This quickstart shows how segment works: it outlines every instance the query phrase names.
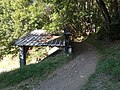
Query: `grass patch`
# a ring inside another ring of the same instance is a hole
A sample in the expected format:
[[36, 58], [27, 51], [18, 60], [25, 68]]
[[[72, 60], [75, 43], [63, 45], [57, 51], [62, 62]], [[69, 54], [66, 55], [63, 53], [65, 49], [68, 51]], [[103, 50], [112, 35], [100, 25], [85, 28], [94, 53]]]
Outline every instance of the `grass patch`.
[[67, 54], [61, 53], [53, 57], [50, 57], [44, 60], [37, 64], [35, 64], [29, 65], [19, 69], [9, 72], [7, 72], [0, 74], [0, 89], [11, 86], [15, 85], [21, 82], [30, 78], [35, 78], [37, 77], [38, 79], [42, 79], [47, 77], [48, 75], [49, 74], [55, 70], [57, 68], [61, 66], [71, 60], [72, 57], [71, 56], [73, 55], [69, 56], [65, 55]]
[[4, 56], [2, 60], [0, 60], [0, 73], [3, 72], [7, 72], [11, 70], [13, 70], [17, 68], [19, 68], [19, 55], [18, 54], [15, 56], [11, 55], [13, 54], [9, 54], [5, 56]]
[[100, 56], [100, 61], [98, 63], [96, 70], [96, 72], [92, 75], [91, 76], [88, 81], [83, 87], [82, 90], [120, 90], [120, 79], [119, 81], [120, 77], [120, 41], [117, 41], [113, 42], [107, 41], [95, 40], [93, 36], [91, 39], [90, 37], [88, 41], [92, 41], [89, 43], [91, 43], [96, 46], [101, 57]]
[[[0, 73], [3, 72], [7, 72], [13, 70], [14, 70], [20, 67], [19, 64], [19, 53], [15, 54], [17, 55], [13, 54], [4, 55], [2, 59], [0, 59]], [[46, 47], [33, 47], [29, 49], [27, 55], [27, 56], [26, 60], [27, 58], [26, 63], [27, 65], [40, 62], [42, 60], [47, 57], [46, 52], [47, 54]]]

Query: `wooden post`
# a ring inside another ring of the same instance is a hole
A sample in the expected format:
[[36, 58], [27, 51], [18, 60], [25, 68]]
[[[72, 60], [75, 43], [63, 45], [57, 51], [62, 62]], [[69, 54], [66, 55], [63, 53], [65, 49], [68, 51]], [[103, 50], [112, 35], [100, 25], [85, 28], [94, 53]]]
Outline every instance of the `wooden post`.
[[20, 59], [20, 67], [22, 67], [26, 65], [26, 54], [29, 48], [30, 47], [22, 46], [21, 46], [19, 47], [20, 51], [19, 57]]
[[65, 53], [68, 53], [69, 45], [69, 36], [65, 36]]
[[70, 40], [70, 37], [69, 37], [71, 34], [67, 28], [64, 28], [64, 32], [65, 40], [65, 53], [69, 53]]

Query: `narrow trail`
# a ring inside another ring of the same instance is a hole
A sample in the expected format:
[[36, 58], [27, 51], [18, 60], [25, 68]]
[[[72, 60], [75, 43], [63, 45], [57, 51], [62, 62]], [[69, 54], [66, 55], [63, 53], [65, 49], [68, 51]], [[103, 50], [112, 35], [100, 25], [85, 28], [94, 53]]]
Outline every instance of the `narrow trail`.
[[92, 73], [94, 73], [98, 59], [98, 55], [96, 49], [90, 45], [88, 44], [84, 44], [79, 48], [77, 48], [80, 53], [79, 52], [79, 56], [78, 54], [75, 59], [70, 62], [59, 69], [58, 69], [52, 73], [52, 74], [47, 77], [49, 78], [43, 81], [41, 81], [36, 85], [32, 85], [30, 86], [31, 90], [80, 90], [84, 84], [85, 84]]
[[20, 88], [25, 87], [27, 88], [25, 89], [24, 90], [27, 90], [81, 90], [82, 86], [86, 83], [91, 74], [95, 72], [96, 65], [99, 59], [99, 55], [98, 55], [97, 51], [92, 45], [84, 43], [81, 43], [73, 45], [74, 47], [73, 46], [75, 53], [76, 51], [75, 55], [77, 54], [76, 58], [73, 59], [75, 60], [72, 60], [68, 63], [64, 65], [60, 68], [55, 70], [52, 74], [48, 75], [47, 79], [42, 81], [40, 79], [40, 81], [35, 79], [34, 81], [34, 79], [26, 81], [21, 82], [21, 83], [16, 86], [14, 86], [9, 88], [3, 89], [6, 90], [23, 90]]

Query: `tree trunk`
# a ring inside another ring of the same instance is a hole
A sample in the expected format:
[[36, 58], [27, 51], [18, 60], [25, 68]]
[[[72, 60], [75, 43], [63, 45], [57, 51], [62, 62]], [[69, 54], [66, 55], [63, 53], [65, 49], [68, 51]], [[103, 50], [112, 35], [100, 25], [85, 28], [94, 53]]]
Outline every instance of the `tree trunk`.
[[109, 31], [109, 29], [111, 22], [110, 16], [105, 4], [103, 0], [96, 0], [97, 3], [99, 8], [101, 11], [106, 23], [108, 31]]

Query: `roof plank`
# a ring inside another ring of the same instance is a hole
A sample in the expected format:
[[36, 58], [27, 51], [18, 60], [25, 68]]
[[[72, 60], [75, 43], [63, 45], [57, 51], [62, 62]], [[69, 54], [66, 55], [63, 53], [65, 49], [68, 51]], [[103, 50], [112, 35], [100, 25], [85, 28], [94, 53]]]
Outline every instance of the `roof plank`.
[[18, 39], [15, 43], [15, 45], [20, 46], [51, 46], [51, 47], [55, 46], [59, 47], [60, 46], [64, 46], [65, 44], [64, 43], [64, 39], [60, 36], [51, 35], [46, 33], [45, 30], [41, 31], [42, 30], [35, 30], [31, 32], [22, 37], [23, 38]]

